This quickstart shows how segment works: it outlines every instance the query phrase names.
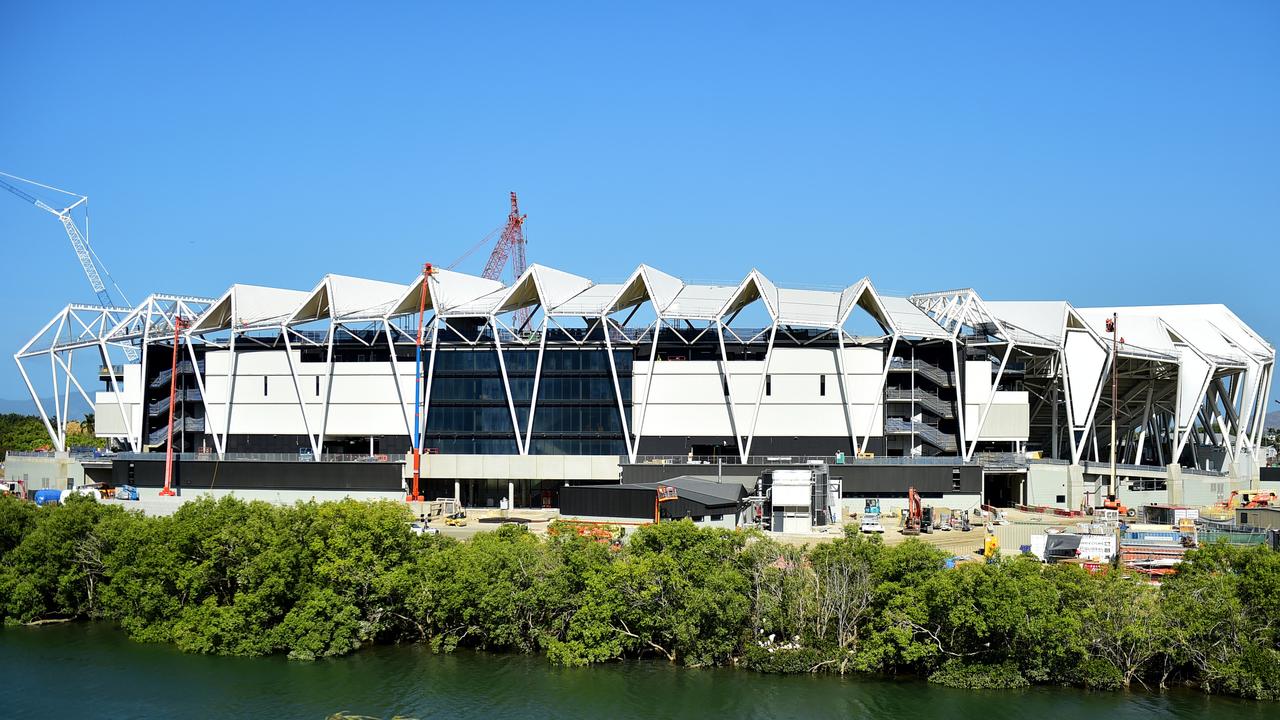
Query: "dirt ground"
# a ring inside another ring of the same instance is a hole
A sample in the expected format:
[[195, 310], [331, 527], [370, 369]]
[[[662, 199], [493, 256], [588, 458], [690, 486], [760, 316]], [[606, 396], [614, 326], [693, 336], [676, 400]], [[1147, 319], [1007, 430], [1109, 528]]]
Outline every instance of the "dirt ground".
[[[969, 555], [981, 555], [985, 532], [980, 524], [975, 524], [970, 532], [957, 531], [937, 532], [915, 536], [922, 541], [962, 556]], [[463, 539], [472, 537], [478, 533], [496, 529], [500, 524], [480, 522], [481, 518], [499, 518], [499, 510], [468, 510], [467, 525], [460, 527], [445, 526], [440, 518], [431, 519], [428, 526], [437, 529], [441, 535]], [[773, 538], [783, 543], [796, 546], [826, 542], [842, 536], [842, 529], [833, 528], [828, 531], [809, 534], [770, 534]], [[553, 511], [515, 510], [511, 515], [532, 520], [526, 525], [532, 532], [542, 535], [551, 521], [559, 516]], [[881, 539], [888, 545], [900, 544], [907, 539], [896, 526], [887, 527]]]

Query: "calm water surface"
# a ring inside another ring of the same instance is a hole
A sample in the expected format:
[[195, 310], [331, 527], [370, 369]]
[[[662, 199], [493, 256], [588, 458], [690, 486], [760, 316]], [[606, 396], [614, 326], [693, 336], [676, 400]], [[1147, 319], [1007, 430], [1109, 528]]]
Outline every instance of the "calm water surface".
[[994, 692], [955, 691], [922, 683], [804, 676], [773, 676], [728, 669], [684, 670], [659, 662], [633, 662], [583, 669], [555, 668], [539, 657], [461, 652], [441, 657], [419, 646], [377, 647], [340, 659], [310, 663], [290, 662], [281, 658], [234, 658], [185, 655], [168, 646], [135, 644], [110, 626], [96, 624], [73, 624], [43, 627], [0, 629], [0, 665], [6, 676], [0, 687], [0, 713], [3, 717], [122, 718], [322, 718], [339, 710], [387, 718], [396, 714], [420, 718], [588, 718], [598, 720], [633, 718], [965, 718], [1035, 720], [1172, 717], [1244, 720], [1280, 717], [1280, 704], [1256, 703], [1181, 691], [1159, 695], [1140, 693], [1098, 693], [1052, 688]]

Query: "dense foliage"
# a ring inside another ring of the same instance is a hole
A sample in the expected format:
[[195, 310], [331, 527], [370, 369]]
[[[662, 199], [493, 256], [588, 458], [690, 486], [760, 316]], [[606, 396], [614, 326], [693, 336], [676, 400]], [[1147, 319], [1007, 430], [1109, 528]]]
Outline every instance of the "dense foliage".
[[1102, 689], [1191, 683], [1208, 691], [1277, 700], [1280, 677], [1280, 553], [1221, 545], [1190, 552], [1177, 574], [1156, 590], [1115, 571], [1092, 576], [1071, 565], [1043, 566], [1026, 557], [945, 569], [943, 552], [914, 540], [892, 548], [855, 534], [809, 548], [786, 547], [755, 533], [700, 529], [685, 521], [638, 529], [620, 551], [565, 532], [544, 540], [519, 527], [503, 527], [465, 542], [410, 533], [407, 511], [400, 503], [303, 503], [284, 508], [232, 499], [189, 501], [172, 517], [148, 517], [76, 497], [64, 506], [38, 509], [13, 499], [0, 499], [0, 617], [11, 623], [77, 617], [112, 619], [138, 640], [173, 643], [190, 652], [250, 655], [282, 653], [301, 660], [347, 653], [371, 642], [423, 642], [442, 652], [462, 647], [545, 653], [553, 662], [575, 666], [649, 654], [691, 666], [735, 664], [765, 672], [916, 674], [950, 686], [989, 688], [1054, 682]]
[[[48, 431], [38, 416], [13, 413], [0, 414], [0, 458], [8, 451], [32, 451], [51, 448]], [[83, 421], [69, 421], [67, 431], [67, 447], [90, 447], [101, 448], [106, 446], [106, 439], [94, 436], [94, 415], [86, 415]]]

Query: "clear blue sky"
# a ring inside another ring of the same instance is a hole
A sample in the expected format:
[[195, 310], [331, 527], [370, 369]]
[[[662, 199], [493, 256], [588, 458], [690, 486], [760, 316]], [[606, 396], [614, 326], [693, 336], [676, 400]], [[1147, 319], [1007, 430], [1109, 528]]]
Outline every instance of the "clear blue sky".
[[[406, 281], [424, 260], [446, 264], [504, 220], [507, 190], [517, 190], [529, 217], [530, 259], [601, 280], [620, 280], [641, 260], [690, 279], [737, 279], [755, 265], [780, 284], [841, 285], [868, 274], [881, 290], [898, 294], [970, 285], [990, 299], [1068, 299], [1079, 305], [1224, 302], [1274, 343], [1280, 340], [1275, 283], [1280, 232], [1280, 3], [1158, 2], [1044, 3], [657, 3], [342, 3], [4, 3], [0, 10], [0, 168], [91, 195], [94, 244], [133, 299], [154, 291], [216, 295], [236, 281], [309, 289], [326, 271]], [[0, 195], [0, 398], [26, 396], [9, 355], [65, 302], [93, 299], [56, 220]]]

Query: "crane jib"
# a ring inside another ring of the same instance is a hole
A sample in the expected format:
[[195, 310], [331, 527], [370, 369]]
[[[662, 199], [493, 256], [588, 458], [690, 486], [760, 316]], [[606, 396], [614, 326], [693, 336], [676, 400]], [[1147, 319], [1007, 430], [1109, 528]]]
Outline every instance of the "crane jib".
[[[115, 303], [106, 287], [92, 252], [85, 237], [80, 232], [71, 215], [72, 209], [87, 202], [87, 197], [5, 173], [0, 173], [3, 176], [67, 194], [77, 198], [75, 202], [61, 210], [56, 209], [35, 196], [0, 178], [0, 186], [37, 207], [58, 217], [62, 224], [85, 274], [100, 304], [105, 307], [115, 307]], [[122, 346], [123, 351], [130, 362], [137, 361], [138, 353], [132, 346]], [[117, 291], [123, 292], [116, 286]]]

